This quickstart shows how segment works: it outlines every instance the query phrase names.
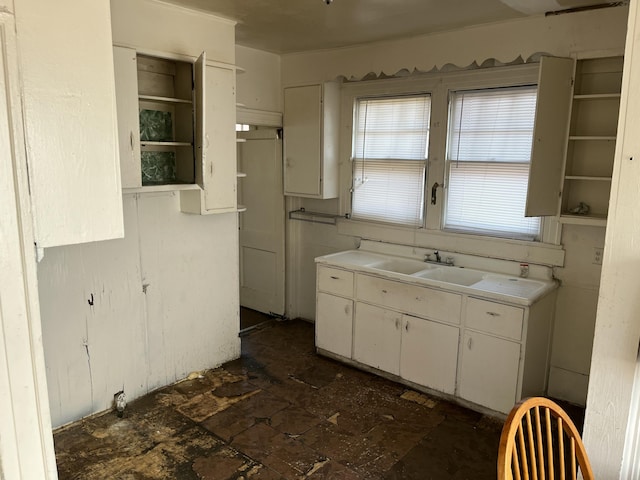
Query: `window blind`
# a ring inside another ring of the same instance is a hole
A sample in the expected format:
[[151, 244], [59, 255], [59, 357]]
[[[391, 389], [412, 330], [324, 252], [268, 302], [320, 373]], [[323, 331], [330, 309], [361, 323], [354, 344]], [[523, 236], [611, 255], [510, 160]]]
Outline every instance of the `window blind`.
[[422, 226], [424, 215], [424, 188], [430, 113], [430, 97], [426, 95], [413, 95], [409, 96], [357, 99], [354, 118], [352, 213], [353, 218], [415, 226]]
[[445, 229], [515, 238], [538, 239], [541, 226], [540, 218], [524, 216], [528, 184], [529, 166], [536, 106], [536, 87], [519, 87], [478, 91], [454, 92], [451, 97], [447, 161], [448, 165], [447, 200], [445, 212]]

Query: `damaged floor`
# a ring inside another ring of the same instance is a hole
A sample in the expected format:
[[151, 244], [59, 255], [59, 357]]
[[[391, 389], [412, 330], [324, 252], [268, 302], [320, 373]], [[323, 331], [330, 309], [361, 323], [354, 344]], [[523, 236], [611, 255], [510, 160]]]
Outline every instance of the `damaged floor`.
[[242, 357], [219, 368], [152, 393], [128, 405], [123, 418], [111, 413], [78, 422], [57, 432], [54, 437], [60, 479], [90, 480], [95, 479], [317, 479], [495, 479], [497, 452], [501, 422], [449, 403], [415, 392], [395, 383], [348, 367], [315, 354], [313, 325], [302, 321], [281, 322], [273, 321], [247, 333], [242, 339]]

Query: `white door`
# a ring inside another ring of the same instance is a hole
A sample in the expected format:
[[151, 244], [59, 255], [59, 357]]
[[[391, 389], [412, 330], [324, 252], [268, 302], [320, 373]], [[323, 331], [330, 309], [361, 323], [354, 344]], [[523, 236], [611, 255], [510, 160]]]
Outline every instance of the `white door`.
[[315, 325], [316, 341], [317, 347], [342, 356], [347, 358], [351, 358], [352, 350], [352, 324], [353, 301], [349, 299], [327, 294], [322, 292], [318, 292], [317, 297], [317, 312]]
[[354, 323], [353, 356], [354, 360], [392, 374], [399, 375], [401, 326], [402, 315], [396, 312], [357, 302]]
[[282, 178], [282, 142], [276, 129], [262, 129], [248, 132], [238, 132], [238, 138], [246, 140], [238, 145], [238, 170], [247, 176], [238, 179], [238, 204], [247, 208], [240, 216], [240, 302], [242, 306], [262, 312], [283, 315], [285, 310], [285, 266], [284, 255], [285, 233], [285, 211]]
[[474, 332], [466, 332], [462, 346], [461, 365], [459, 384], [459, 395], [464, 399], [500, 412], [507, 413], [511, 410], [516, 400], [520, 354], [520, 344], [510, 341]]
[[401, 343], [400, 374], [402, 378], [449, 394], [454, 394], [457, 367], [459, 332], [459, 327], [441, 324], [429, 320], [403, 315], [403, 327]]

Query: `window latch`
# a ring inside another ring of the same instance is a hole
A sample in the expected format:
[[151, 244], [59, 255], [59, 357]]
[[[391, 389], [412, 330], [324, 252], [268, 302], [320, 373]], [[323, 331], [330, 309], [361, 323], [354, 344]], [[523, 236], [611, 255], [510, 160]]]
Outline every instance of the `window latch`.
[[441, 186], [438, 182], [435, 182], [432, 187], [431, 192], [431, 203], [432, 205], [436, 205], [437, 197], [437, 188]]

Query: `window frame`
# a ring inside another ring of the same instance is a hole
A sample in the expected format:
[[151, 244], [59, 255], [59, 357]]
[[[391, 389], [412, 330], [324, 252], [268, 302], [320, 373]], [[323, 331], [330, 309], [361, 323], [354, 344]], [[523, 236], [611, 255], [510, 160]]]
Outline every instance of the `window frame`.
[[[501, 258], [518, 260], [522, 258], [539, 258], [542, 263], [555, 264], [561, 256], [561, 224], [556, 217], [542, 217], [542, 229], [539, 241], [535, 241], [443, 231], [444, 209], [443, 204], [448, 114], [450, 91], [520, 86], [538, 84], [540, 64], [536, 62], [521, 65], [492, 67], [413, 75], [400, 78], [347, 82], [343, 83], [341, 97], [340, 174], [340, 194], [336, 208], [341, 216], [348, 217], [337, 222], [338, 233], [368, 239], [402, 244], [432, 247], [440, 245], [450, 245], [472, 254], [492, 256], [497, 242], [503, 245]], [[427, 173], [425, 188], [425, 222], [422, 228], [407, 227], [350, 219], [352, 170], [350, 163], [354, 98], [365, 96], [404, 94], [408, 93], [426, 93], [431, 95], [431, 118]], [[437, 182], [435, 206], [430, 201], [432, 188]]]
[[[353, 111], [351, 153], [350, 158], [352, 170], [351, 181], [350, 215], [353, 220], [398, 226], [412, 228], [423, 228], [426, 217], [426, 205], [425, 192], [428, 173], [428, 151], [430, 139], [431, 115], [431, 103], [432, 101], [430, 93], [422, 92], [408, 92], [410, 93], [377, 95], [364, 95], [358, 96], [353, 99]], [[407, 162], [414, 163], [419, 166], [421, 170], [422, 196], [422, 203], [418, 206], [420, 210], [420, 217], [415, 224], [395, 222], [390, 219], [384, 220], [383, 219], [377, 220], [360, 216], [354, 211], [354, 198], [357, 190], [356, 181], [357, 162], [363, 162], [363, 167], [367, 162], [363, 151], [363, 158], [357, 157], [356, 149], [357, 151], [356, 141], [358, 129], [355, 125], [358, 125], [360, 120], [359, 116], [361, 113], [359, 109], [360, 102], [393, 99], [410, 98], [415, 97], [426, 98], [429, 104], [428, 108], [429, 112], [428, 124], [426, 126], [426, 142], [423, 159], [368, 159], [372, 167], [377, 163], [382, 164], [397, 161], [401, 163]]]
[[[531, 165], [531, 152], [528, 162], [517, 162], [465, 160], [461, 160], [450, 158], [450, 152], [452, 148], [450, 142], [453, 138], [451, 132], [453, 119], [454, 101], [454, 96], [466, 93], [485, 93], [521, 89], [533, 89], [537, 98], [538, 91], [537, 84], [526, 84], [522, 85], [467, 89], [449, 90], [448, 95], [447, 141], [445, 159], [444, 183], [447, 187], [447, 192], [443, 197], [441, 230], [446, 232], [484, 236], [488, 237], [540, 242], [543, 235], [545, 217], [533, 217], [540, 218], [538, 230], [534, 236], [520, 232], [511, 232], [469, 227], [446, 226], [447, 212], [450, 208], [450, 200], [448, 187], [451, 183], [452, 164], [459, 162], [470, 165], [498, 165], [502, 164], [506, 167], [516, 165], [527, 165], [527, 182], [529, 181]], [[532, 144], [535, 125], [535, 107], [531, 130]], [[523, 201], [523, 212], [528, 190], [528, 184]]]

